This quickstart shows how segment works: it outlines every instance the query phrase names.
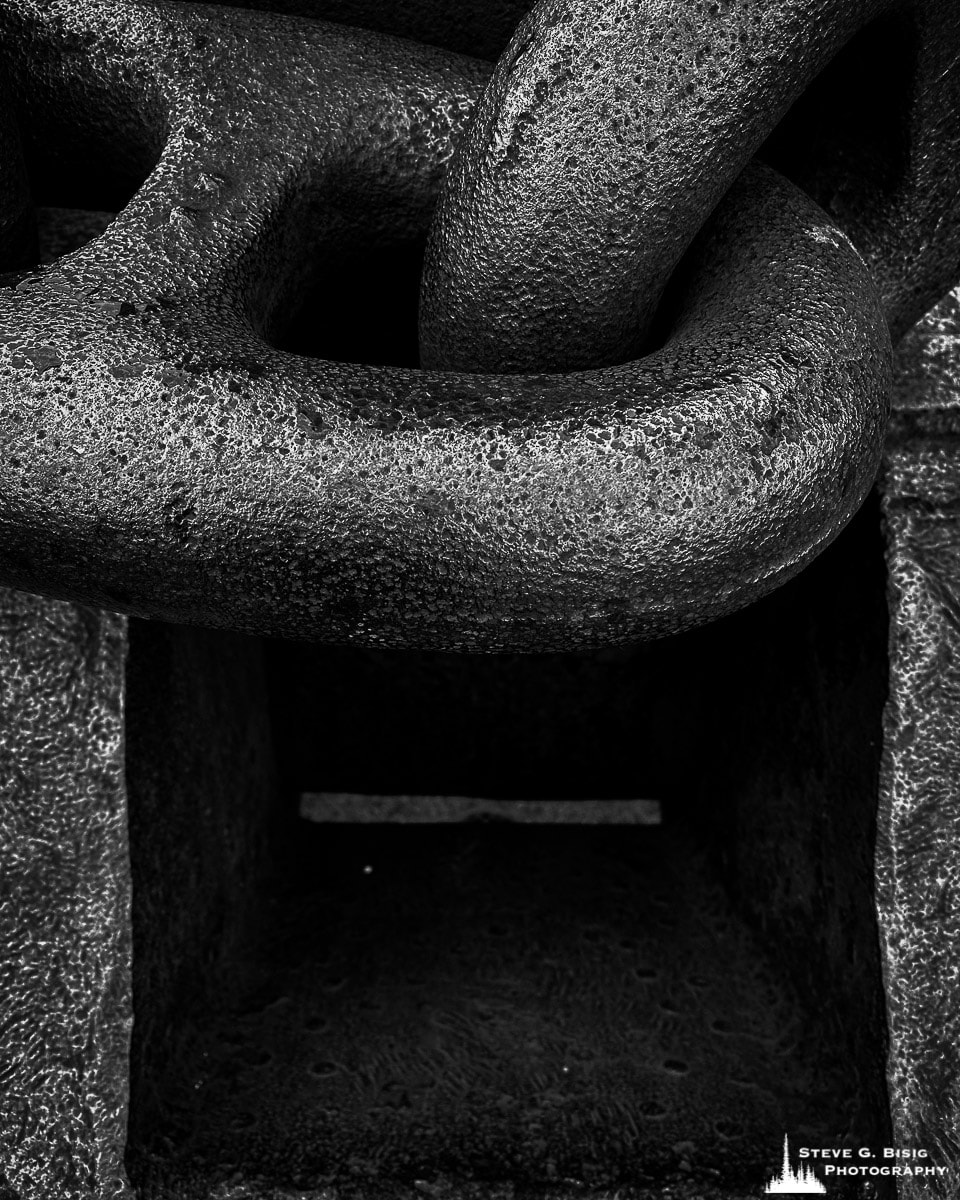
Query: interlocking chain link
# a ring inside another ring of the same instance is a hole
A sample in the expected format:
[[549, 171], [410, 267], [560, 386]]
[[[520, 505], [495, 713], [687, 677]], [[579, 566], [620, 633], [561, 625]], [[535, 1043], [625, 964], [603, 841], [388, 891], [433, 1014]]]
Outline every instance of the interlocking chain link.
[[[872, 189], [850, 145], [808, 168], [792, 163], [866, 255], [882, 289], [885, 311], [898, 337], [955, 283], [960, 262], [960, 207], [956, 202], [960, 125], [960, 8], [949, 0], [923, 0], [910, 6], [885, 0], [786, 0], [770, 6], [747, 0], [679, 4], [671, 0], [542, 0], [521, 24], [489, 83], [446, 177], [428, 251], [421, 308], [421, 341], [424, 364], [457, 370], [574, 370], [637, 356], [668, 278], [715, 205], [794, 102], [851, 36], [873, 21], [875, 41], [896, 43], [899, 64], [881, 60], [876, 48], [862, 75], [855, 55], [849, 56], [847, 92], [837, 98], [876, 108], [887, 123], [883, 185]], [[890, 112], [887, 91], [897, 94], [899, 111]], [[834, 109], [819, 119], [836, 122], [843, 116]]]
[[[266, 633], [369, 644], [477, 649], [554, 649], [624, 642], [674, 632], [746, 604], [798, 570], [842, 527], [869, 488], [879, 457], [889, 378], [889, 337], [878, 291], [859, 254], [806, 197], [767, 169], [757, 168], [735, 188], [691, 257], [672, 329], [656, 354], [614, 366], [562, 374], [514, 375], [378, 368], [305, 359], [273, 348], [268, 330], [331, 249], [355, 241], [382, 245], [425, 231], [443, 172], [489, 71], [485, 64], [389, 38], [277, 15], [113, 0], [0, 0], [0, 13], [30, 161], [42, 171], [107, 145], [132, 176], [156, 163], [134, 198], [101, 238], [41, 272], [11, 278], [0, 299], [4, 404], [0, 576], [16, 586], [140, 614]], [[687, 211], [682, 234], [662, 240], [674, 258], [694, 219]], [[471, 175], [469, 140], [454, 180]]]

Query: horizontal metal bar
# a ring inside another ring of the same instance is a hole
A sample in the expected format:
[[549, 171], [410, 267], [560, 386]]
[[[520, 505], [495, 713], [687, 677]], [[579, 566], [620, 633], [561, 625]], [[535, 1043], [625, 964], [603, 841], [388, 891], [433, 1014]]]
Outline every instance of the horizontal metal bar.
[[468, 797], [415, 795], [411, 796], [340, 793], [303, 793], [300, 799], [300, 815], [306, 819], [321, 823], [387, 823], [432, 824], [491, 819], [528, 824], [610, 825], [658, 825], [661, 821], [660, 801], [651, 799], [496, 800]]

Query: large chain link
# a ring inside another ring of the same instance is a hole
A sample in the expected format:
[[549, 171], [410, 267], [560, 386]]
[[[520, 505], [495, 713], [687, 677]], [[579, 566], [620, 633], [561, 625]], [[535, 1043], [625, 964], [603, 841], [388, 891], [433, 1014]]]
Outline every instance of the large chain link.
[[[387, 645], [541, 649], [614, 643], [673, 632], [749, 602], [796, 571], [840, 529], [868, 490], [879, 459], [888, 384], [889, 340], [879, 293], [857, 250], [797, 188], [759, 167], [738, 184], [685, 267], [686, 284], [665, 343], [647, 358], [571, 374], [517, 375], [408, 371], [309, 360], [275, 350], [264, 338], [278, 311], [302, 289], [307, 267], [350, 239], [383, 244], [426, 229], [438, 184], [489, 69], [479, 62], [374, 35], [259, 13], [99, 0], [2, 0], [0, 7], [31, 162], [72, 162], [106, 144], [132, 177], [156, 164], [125, 210], [100, 239], [42, 272], [13, 277], [0, 302], [5, 411], [0, 573], [9, 584], [135, 613], [268, 633]], [[593, 32], [597, 86], [583, 62], [539, 92], [541, 50], [590, 33], [588, 6], [569, 29], [557, 7], [537, 8], [497, 72], [448, 183], [428, 269], [424, 325], [428, 354], [454, 356], [470, 325], [455, 295], [471, 272], [446, 271], [443, 258], [466, 254], [478, 281], [504, 277], [500, 312], [465, 301], [503, 365], [517, 367], [509, 343], [535, 345], [537, 369], [619, 356], [643, 326], [665, 276], [700, 219], [822, 59], [874, 11], [838, 2], [825, 39], [806, 8], [784, 5], [758, 23], [760, 43], [789, 15], [787, 46], [806, 47], [795, 65], [755, 70], [746, 128], [730, 123], [746, 93], [725, 99], [726, 76], [698, 107], [665, 107], [639, 167], [605, 166], [609, 144], [636, 148], [614, 85], [628, 65], [613, 49], [631, 14], [614, 6]], [[543, 148], [558, 167], [556, 215], [544, 223], [536, 188], [514, 187]], [[531, 287], [522, 232], [533, 227], [570, 241], [577, 261], [538, 248]], [[678, 84], [644, 57], [630, 64], [629, 96]], [[494, 196], [504, 218], [494, 263], [475, 254], [491, 221], [481, 197]], [[621, 312], [622, 278], [646, 260], [659, 263]], [[637, 181], [677, 154], [668, 190], [647, 194]], [[720, 113], [706, 146], [720, 161], [712, 169], [695, 136], [703, 113]], [[577, 115], [597, 136], [581, 146], [558, 117]], [[694, 90], [712, 68], [694, 53], [685, 74]], [[722, 2], [709, 9], [729, 34], [738, 6]], [[560, 315], [561, 338], [543, 335], [542, 313]], [[733, 61], [739, 72], [758, 47], [748, 38]], [[668, 42], [679, 15], [664, 9], [660, 34]], [[607, 230], [610, 253], [593, 258], [597, 230]], [[468, 366], [487, 370], [493, 360], [470, 349]], [[601, 301], [573, 305], [599, 279]], [[456, 217], [456, 196], [470, 194], [467, 220]], [[597, 207], [622, 187], [629, 201]], [[771, 101], [770, 80], [790, 76]], [[530, 330], [518, 332], [529, 299]], [[513, 132], [495, 115], [502, 101]]]

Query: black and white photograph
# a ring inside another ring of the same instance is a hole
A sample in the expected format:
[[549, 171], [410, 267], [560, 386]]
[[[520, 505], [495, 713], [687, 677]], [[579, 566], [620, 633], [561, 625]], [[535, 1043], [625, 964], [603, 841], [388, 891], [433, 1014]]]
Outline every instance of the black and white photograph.
[[0, 0], [0, 1200], [738, 1200], [817, 1195], [833, 1200], [960, 1200], [960, 0]]

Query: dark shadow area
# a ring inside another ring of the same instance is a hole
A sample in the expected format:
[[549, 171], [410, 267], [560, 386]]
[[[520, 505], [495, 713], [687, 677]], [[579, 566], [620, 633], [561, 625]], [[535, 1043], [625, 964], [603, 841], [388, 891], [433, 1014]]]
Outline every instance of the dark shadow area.
[[[10, 11], [0, 13], [0, 32], [11, 55], [5, 56], [0, 81], [0, 160], [4, 165], [0, 189], [0, 271], [30, 270], [80, 246], [108, 223], [99, 219], [124, 209], [158, 163], [168, 133], [166, 106], [154, 82], [112, 62], [89, 62], [84, 54], [89, 38], [79, 32], [65, 35], [46, 65], [44, 35], [24, 14]], [[99, 227], [89, 230], [83, 225], [88, 213]]]
[[424, 241], [339, 255], [331, 252], [322, 269], [272, 333], [271, 343], [281, 350], [322, 359], [415, 368], [419, 365], [417, 316]]
[[[803, 1145], [882, 1145], [887, 1139], [883, 1007], [872, 890], [872, 861], [886, 632], [879, 518], [874, 501], [805, 574], [750, 610], [693, 633], [634, 650], [577, 655], [473, 656], [351, 650], [254, 641], [194, 633], [181, 730], [165, 729], [171, 705], [149, 680], [169, 675], [170, 635], [147, 625], [132, 640], [131, 752], [148, 763], [193, 730], [157, 785], [148, 766], [132, 796], [139, 906], [137, 1007], [141, 1030], [129, 1162], [144, 1197], [208, 1197], [216, 1185], [339, 1190], [438, 1185], [582, 1188], [663, 1186], [668, 1180], [756, 1191], [778, 1163], [784, 1132]], [[300, 790], [340, 790], [533, 797], [650, 796], [663, 801], [662, 828], [316, 826], [296, 816]], [[277, 773], [250, 766], [254, 746], [262, 765], [267, 712]], [[193, 987], [172, 988], [169, 961]], [[219, 766], [200, 769], [204, 745]]]
[[844, 199], [836, 192], [858, 187], [872, 195], [892, 193], [908, 168], [909, 128], [902, 116], [909, 111], [915, 72], [917, 39], [913, 13], [906, 11], [886, 13], [853, 37], [797, 101], [763, 147], [762, 157], [813, 196], [829, 209]]
[[915, 116], [919, 44], [915, 11], [894, 9], [878, 18], [853, 37], [803, 93], [764, 144], [758, 155], [810, 194], [849, 236], [875, 267], [891, 254], [889, 221], [897, 218], [897, 197], [916, 165], [910, 162]]
[[110, 160], [107, 148], [91, 139], [79, 139], [79, 145], [71, 145], [66, 138], [61, 142], [45, 140], [47, 132], [41, 131], [31, 138], [28, 127], [25, 148], [33, 201], [37, 207], [117, 213], [125, 207], [142, 185], [156, 164], [156, 157], [143, 158], [136, 153], [126, 162]]
[[166, 138], [166, 120], [159, 96], [132, 80], [107, 84], [90, 74], [79, 80], [70, 76], [76, 68], [68, 57], [64, 60], [62, 80], [53, 72], [25, 80], [16, 118], [33, 201], [36, 206], [118, 213], [124, 208], [152, 171], [160, 157]]
[[851, 1142], [860, 1145], [890, 1144], [883, 1066], [886, 1041], [873, 884], [882, 710], [887, 688], [885, 575], [879, 506], [874, 494], [845, 533], [808, 571], [761, 603], [718, 624], [709, 664], [715, 684], [716, 737], [699, 783], [694, 811], [729, 899], [761, 939], [771, 962], [789, 976], [804, 1007], [818, 1018], [822, 1043], [847, 1067]]
[[308, 1189], [350, 1181], [483, 1180], [531, 1187], [573, 1178], [595, 1187], [668, 1179], [684, 1162], [702, 1178], [708, 1165], [728, 1185], [758, 1182], [786, 1127], [806, 1144], [828, 1144], [844, 1124], [844, 1075], [818, 1046], [785, 978], [769, 968], [750, 931], [733, 913], [695, 845], [676, 830], [533, 829], [473, 824], [457, 828], [305, 828], [285, 843], [280, 873], [264, 896], [271, 918], [245, 960], [249, 973], [229, 1010], [196, 1030], [156, 1132], [177, 1149], [169, 1165], [177, 1183], [191, 1179], [199, 1164], [231, 1164], [246, 1176]]
[[129, 1131], [131, 1144], [150, 1137], [166, 1108], [170, 1069], [193, 1020], [222, 1004], [224, 987], [259, 920], [269, 832], [276, 823], [277, 790], [260, 643], [252, 639], [133, 619], [130, 623], [125, 724], [130, 847], [133, 870], [133, 990], [135, 1018], [131, 1050], [131, 1101]]

